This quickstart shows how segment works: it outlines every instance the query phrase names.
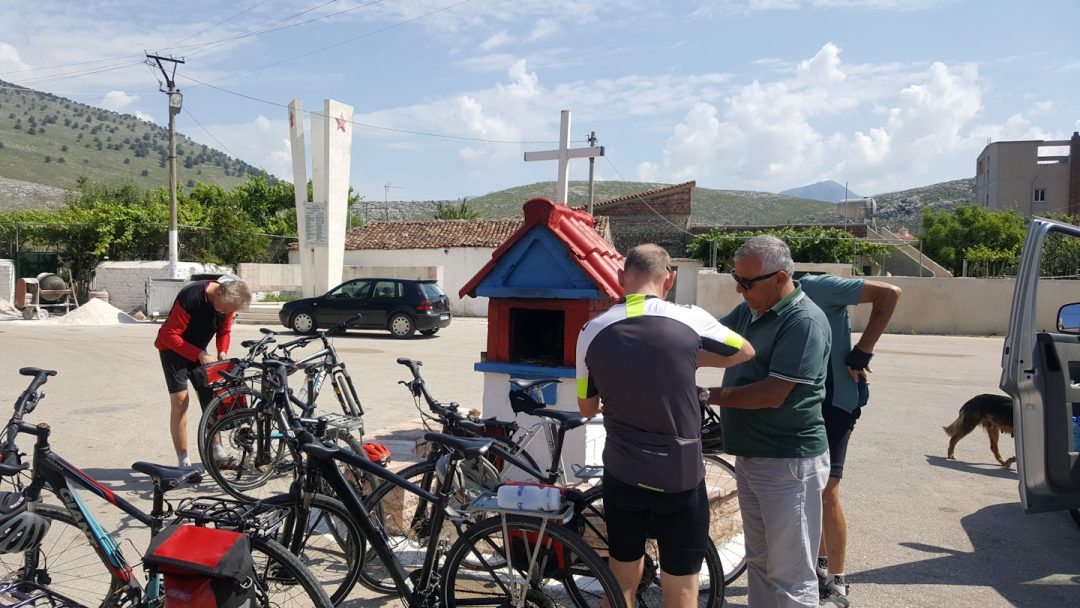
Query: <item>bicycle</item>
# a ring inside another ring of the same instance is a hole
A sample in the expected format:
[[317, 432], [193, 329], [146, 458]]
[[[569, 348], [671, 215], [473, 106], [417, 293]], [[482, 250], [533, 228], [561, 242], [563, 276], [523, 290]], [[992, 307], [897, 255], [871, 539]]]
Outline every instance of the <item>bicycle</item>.
[[[569, 522], [575, 511], [572, 503], [564, 502], [559, 512], [520, 511], [499, 508], [493, 494], [485, 492], [471, 494], [467, 504], [456, 503], [452, 495], [470, 492], [466, 487], [454, 483], [463, 462], [480, 461], [492, 449], [512, 462], [515, 458], [499, 448], [491, 438], [466, 438], [428, 432], [424, 438], [446, 450], [443, 475], [434, 492], [420, 487], [348, 450], [316, 439], [311, 433], [297, 429], [307, 465], [328, 482], [354, 515], [368, 543], [368, 547], [386, 567], [398, 595], [408, 607], [483, 605], [543, 607], [566, 606], [601, 606], [604, 601], [615, 608], [626, 607], [617, 583], [600, 557], [580, 537], [558, 522]], [[428, 539], [421, 567], [409, 570], [390, 546], [387, 532], [377, 518], [369, 517], [367, 508], [335, 462], [358, 467], [419, 497], [433, 507], [428, 525]], [[458, 515], [479, 521], [462, 531], [452, 544], [440, 537], [447, 515]], [[495, 514], [479, 520], [479, 514]]]
[[718, 413], [706, 403], [702, 403], [702, 444], [708, 477], [710, 467], [715, 471], [709, 484], [710, 524], [710, 536], [717, 548], [724, 566], [726, 584], [730, 584], [744, 573], [747, 567], [745, 540], [738, 496], [734, 465], [725, 456], [721, 423]]
[[[258, 500], [286, 492], [299, 470], [296, 449], [286, 450], [284, 434], [288, 428], [284, 418], [273, 412], [272, 391], [265, 383], [261, 365], [252, 358], [248, 358], [235, 369], [219, 371], [223, 383], [237, 388], [233, 394], [243, 394], [245, 406], [220, 415], [212, 403], [204, 413], [205, 427], [200, 423], [199, 454], [207, 472], [226, 493], [241, 500]], [[290, 395], [288, 400], [276, 407], [298, 407], [302, 418], [312, 417], [315, 412], [315, 404], [325, 379], [329, 378], [343, 413], [323, 414], [329, 421], [328, 438], [344, 444], [354, 451], [363, 452], [363, 447], [357, 436], [363, 433], [363, 410], [350, 377], [329, 339], [333, 333], [348, 326], [350, 320], [322, 332], [283, 344], [264, 354], [264, 360], [283, 360], [289, 363], [288, 371], [305, 370], [305, 388], [300, 397]], [[294, 351], [317, 340], [321, 341], [323, 349], [295, 361], [291, 360]], [[357, 469], [353, 474], [356, 483], [368, 494], [375, 484]], [[260, 378], [260, 387], [257, 391], [246, 385], [251, 377]], [[244, 373], [250, 369], [261, 370], [252, 377]]]
[[[32, 481], [22, 490], [30, 510], [51, 523], [44, 539], [36, 549], [17, 554], [0, 554], [0, 564], [5, 582], [31, 591], [41, 586], [59, 593], [80, 605], [137, 608], [160, 608], [165, 600], [161, 572], [145, 563], [146, 584], [141, 583], [116, 543], [92, 515], [79, 494], [80, 488], [91, 492], [150, 529], [152, 540], [170, 523], [185, 521], [183, 511], [192, 506], [195, 519], [208, 510], [207, 504], [226, 505], [225, 499], [192, 499], [175, 512], [165, 500], [165, 492], [200, 479], [199, 471], [136, 461], [132, 469], [149, 476], [153, 483], [153, 508], [148, 514], [121, 498], [107, 486], [79, 470], [55, 453], [49, 442], [51, 430], [45, 422], [34, 426], [23, 421], [24, 415], [33, 411], [43, 396], [39, 389], [56, 371], [22, 367], [18, 373], [34, 378], [16, 402], [14, 414], [5, 429], [4, 460], [0, 467], [0, 475], [12, 477], [29, 468]], [[236, 514], [232, 519], [213, 522], [248, 534], [255, 563], [260, 607], [313, 606], [328, 608], [332, 605], [313, 576], [293, 555], [276, 542], [254, 532], [262, 527], [276, 525], [263, 519], [268, 510], [253, 511], [236, 502], [227, 510]], [[20, 433], [36, 436], [31, 465], [23, 463], [14, 438]], [[57, 497], [62, 506], [41, 502], [46, 491]]]
[[[578, 414], [558, 411], [543, 407], [541, 390], [559, 379], [510, 380], [518, 388], [510, 394], [513, 411], [540, 417], [540, 423], [524, 431], [515, 423], [488, 419], [480, 421], [461, 415], [456, 404], [443, 405], [433, 398], [427, 390], [419, 369], [423, 363], [400, 357], [397, 362], [410, 368], [414, 380], [402, 383], [409, 388], [417, 402], [424, 398], [433, 416], [421, 414], [442, 424], [444, 432], [456, 435], [466, 433], [485, 435], [493, 428], [503, 429], [498, 435], [499, 448], [490, 460], [492, 467], [474, 465], [463, 474], [473, 486], [491, 489], [507, 478], [522, 475], [543, 484], [553, 484], [565, 479], [561, 457], [566, 433], [584, 424], [586, 420]], [[416, 564], [424, 554], [424, 549], [432, 540], [430, 524], [436, 508], [421, 496], [406, 491], [396, 484], [381, 483], [367, 500], [369, 507], [384, 514], [384, 526], [402, 562]], [[606, 526], [603, 519], [602, 492], [598, 486], [580, 492], [579, 505], [584, 523], [583, 535], [587, 543], [602, 557], [606, 557], [607, 547]], [[725, 580], [720, 558], [711, 544], [707, 547], [699, 591], [699, 605], [715, 607], [722, 605], [724, 586], [712, 582]], [[428, 491], [437, 482], [439, 461], [446, 453], [435, 448], [426, 460], [404, 469], [398, 475]], [[651, 545], [646, 572], [636, 594], [641, 606], [657, 606], [662, 600], [656, 547]], [[361, 572], [360, 584], [375, 591], [392, 592], [395, 588], [383, 563], [369, 559]], [[551, 465], [543, 472], [526, 449], [541, 427], [545, 430]], [[458, 535], [475, 523], [456, 513], [448, 519], [452, 525], [440, 531], [443, 539]], [[506, 462], [514, 466], [499, 469], [497, 465]]]

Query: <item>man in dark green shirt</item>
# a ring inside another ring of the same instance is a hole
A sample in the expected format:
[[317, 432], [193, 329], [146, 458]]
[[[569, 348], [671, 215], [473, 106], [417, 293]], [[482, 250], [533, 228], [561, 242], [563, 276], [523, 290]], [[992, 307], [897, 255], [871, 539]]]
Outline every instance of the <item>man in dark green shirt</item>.
[[735, 254], [733, 277], [744, 301], [720, 322], [755, 345], [755, 358], [727, 370], [721, 387], [710, 388], [709, 404], [720, 406], [726, 451], [736, 456], [736, 477], [747, 551], [748, 603], [755, 608], [817, 607], [819, 599], [815, 565], [821, 534], [822, 496], [829, 470], [828, 444], [821, 411], [832, 336], [825, 316], [792, 279], [794, 266], [788, 246], [777, 237], [761, 236], [749, 239]]

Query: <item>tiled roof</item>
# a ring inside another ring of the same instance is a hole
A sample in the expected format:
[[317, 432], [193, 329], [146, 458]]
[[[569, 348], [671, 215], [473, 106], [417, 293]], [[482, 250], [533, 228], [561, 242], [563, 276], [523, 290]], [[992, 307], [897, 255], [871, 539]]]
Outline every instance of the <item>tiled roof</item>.
[[[594, 203], [594, 209], [599, 206], [604, 206], [641, 198], [646, 198], [663, 192], [696, 187], [696, 180], [680, 183], [680, 184], [660, 186], [651, 190], [630, 194]], [[575, 210], [582, 210], [587, 207], [584, 205], [574, 207]]]
[[495, 269], [499, 259], [519, 240], [535, 226], [543, 225], [565, 245], [572, 260], [585, 272], [601, 291], [613, 298], [622, 297], [622, 289], [618, 282], [618, 273], [623, 267], [623, 256], [599, 234], [592, 215], [553, 202], [545, 198], [533, 198], [523, 206], [525, 221], [501, 246], [492, 253], [492, 259], [459, 291], [459, 296], [475, 295], [475, 290], [484, 278]]
[[[345, 250], [377, 250], [432, 249], [463, 247], [494, 248], [499, 246], [523, 224], [520, 218], [503, 219], [441, 220], [375, 222], [351, 229], [346, 232]], [[594, 228], [599, 235], [607, 230], [608, 222], [607, 217], [597, 217]]]
[[474, 220], [444, 220], [373, 222], [360, 227], [349, 229], [346, 233], [345, 250], [375, 250], [430, 249], [458, 247], [497, 247], [522, 224], [520, 219], [478, 219]]

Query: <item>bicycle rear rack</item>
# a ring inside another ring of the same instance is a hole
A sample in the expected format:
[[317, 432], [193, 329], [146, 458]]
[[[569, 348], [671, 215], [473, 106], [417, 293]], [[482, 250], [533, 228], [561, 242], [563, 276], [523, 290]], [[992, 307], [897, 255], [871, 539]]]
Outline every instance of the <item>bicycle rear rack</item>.
[[205, 497], [183, 498], [173, 513], [178, 518], [191, 521], [197, 525], [205, 525], [212, 524], [216, 527], [244, 532], [252, 532], [263, 535], [276, 530], [289, 515], [290, 508], [286, 506], [272, 506], [223, 498]]

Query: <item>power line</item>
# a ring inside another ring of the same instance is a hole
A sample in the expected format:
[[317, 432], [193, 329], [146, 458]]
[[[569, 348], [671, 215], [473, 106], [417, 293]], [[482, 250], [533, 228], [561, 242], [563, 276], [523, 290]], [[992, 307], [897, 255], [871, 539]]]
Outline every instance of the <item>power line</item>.
[[239, 159], [239, 157], [234, 153], [222, 142], [215, 136], [184, 106], [183, 110], [204, 132], [216, 142], [232, 157]]
[[259, 7], [270, 1], [268, 0], [263, 0], [255, 4], [216, 23], [194, 34], [192, 34], [174, 43], [167, 48], [176, 48], [182, 43], [193, 38], [195, 38], [219, 26]]
[[[453, 140], [483, 143], [508, 144], [556, 144], [560, 142], [528, 140], [502, 140], [461, 136], [395, 128], [375, 125], [349, 120], [350, 124], [364, 128], [383, 131]], [[216, 90], [250, 100], [279, 108], [288, 109], [288, 105], [260, 98], [228, 89], [184, 75], [179, 76]], [[332, 118], [321, 112], [305, 110], [304, 112], [312, 116], [320, 116]]]

